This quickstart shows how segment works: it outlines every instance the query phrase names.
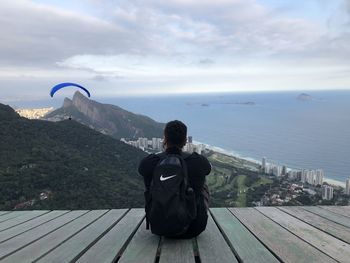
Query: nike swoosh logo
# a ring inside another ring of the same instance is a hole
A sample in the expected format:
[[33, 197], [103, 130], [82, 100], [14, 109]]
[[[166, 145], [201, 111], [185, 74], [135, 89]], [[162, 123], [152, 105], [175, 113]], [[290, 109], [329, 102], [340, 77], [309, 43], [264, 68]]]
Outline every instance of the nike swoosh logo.
[[175, 175], [177, 174], [170, 176], [166, 177], [162, 177], [164, 176], [162, 175], [161, 174], [160, 181], [164, 181], [172, 178], [178, 175]]

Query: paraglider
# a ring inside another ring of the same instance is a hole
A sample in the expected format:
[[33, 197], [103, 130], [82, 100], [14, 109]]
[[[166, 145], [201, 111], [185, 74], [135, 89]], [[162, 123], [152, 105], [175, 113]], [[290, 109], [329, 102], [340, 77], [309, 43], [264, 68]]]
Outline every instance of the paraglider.
[[56, 92], [61, 89], [66, 87], [71, 86], [77, 87], [85, 91], [88, 96], [89, 97], [90, 97], [90, 93], [87, 89], [80, 85], [74, 83], [70, 83], [69, 82], [65, 83], [61, 83], [56, 85], [51, 89], [50, 96], [53, 97]]

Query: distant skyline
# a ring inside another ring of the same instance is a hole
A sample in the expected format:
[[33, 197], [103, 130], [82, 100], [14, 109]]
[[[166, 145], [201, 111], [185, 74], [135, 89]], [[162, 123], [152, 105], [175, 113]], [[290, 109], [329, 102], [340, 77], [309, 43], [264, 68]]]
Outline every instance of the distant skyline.
[[[59, 82], [77, 82], [89, 88], [93, 96], [118, 96], [151, 94], [260, 91], [315, 90], [350, 89], [350, 0], [287, 0], [283, 1], [275, 0], [150, 0], [146, 1], [136, 0], [75, 0], [2, 0], [0, 11], [0, 102], [8, 102], [48, 98], [49, 88]], [[59, 96], [73, 95], [73, 91], [59, 93]]]

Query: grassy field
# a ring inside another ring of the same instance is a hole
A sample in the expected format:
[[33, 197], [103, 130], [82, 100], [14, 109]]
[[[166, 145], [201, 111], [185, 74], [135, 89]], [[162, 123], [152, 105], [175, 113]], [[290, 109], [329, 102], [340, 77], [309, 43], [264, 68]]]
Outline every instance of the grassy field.
[[257, 163], [251, 162], [251, 161], [224, 154], [215, 152], [209, 157], [214, 161], [219, 162], [224, 164], [227, 165], [231, 165], [236, 168], [247, 169], [254, 171], [258, 171], [259, 170], [259, 166]]
[[[258, 165], [254, 163], [234, 157], [232, 157], [218, 153], [215, 153], [208, 157], [213, 166], [212, 171], [207, 178], [207, 182], [212, 196], [212, 206], [229, 206], [242, 207], [247, 206], [246, 199], [247, 191], [249, 188], [253, 188], [262, 184], [271, 184], [272, 180], [268, 179], [263, 175], [259, 175], [258, 171], [259, 169]], [[247, 184], [247, 177], [251, 177], [254, 180], [249, 187]]]

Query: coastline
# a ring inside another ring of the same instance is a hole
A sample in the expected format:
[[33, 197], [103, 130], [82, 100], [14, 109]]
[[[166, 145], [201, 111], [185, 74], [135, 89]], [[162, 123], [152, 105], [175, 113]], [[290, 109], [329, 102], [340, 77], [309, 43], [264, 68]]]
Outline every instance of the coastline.
[[[201, 144], [205, 145], [206, 148], [222, 154], [224, 154], [235, 158], [242, 159], [246, 161], [252, 162], [256, 164], [261, 164], [261, 161], [255, 159], [250, 157], [243, 156], [234, 151], [227, 150], [220, 147], [214, 146], [204, 143], [196, 141], [194, 141], [194, 144]], [[346, 187], [346, 184], [344, 182], [329, 178], [325, 177], [324, 180], [324, 182], [326, 182], [331, 185], [344, 188]], [[287, 167], [287, 168], [291, 169], [288, 167]]]
[[325, 177], [324, 180], [324, 182], [326, 182], [331, 185], [339, 186], [343, 188], [347, 187], [346, 186], [346, 184], [340, 181], [339, 181]]

